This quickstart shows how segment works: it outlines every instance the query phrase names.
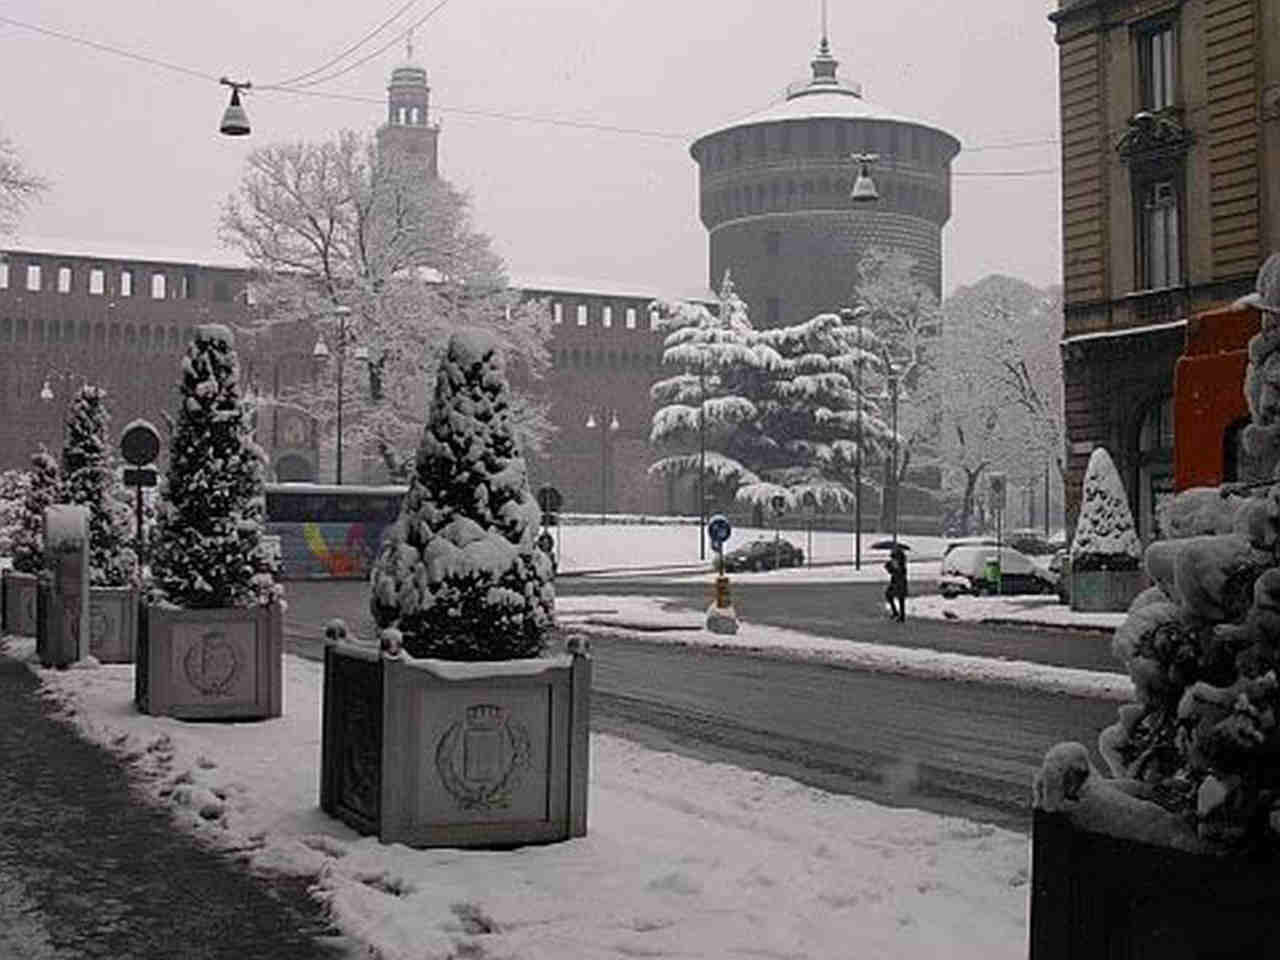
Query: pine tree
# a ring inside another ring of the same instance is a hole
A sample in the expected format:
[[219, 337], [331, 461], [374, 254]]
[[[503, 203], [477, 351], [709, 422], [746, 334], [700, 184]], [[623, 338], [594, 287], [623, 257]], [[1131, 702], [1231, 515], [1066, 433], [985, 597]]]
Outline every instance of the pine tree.
[[43, 529], [45, 508], [60, 501], [62, 496], [62, 485], [57, 461], [44, 446], [31, 457], [30, 482], [24, 500], [21, 522], [13, 541], [13, 564], [16, 571], [33, 574], [39, 573], [43, 567]]
[[434, 398], [418, 450], [415, 466], [397, 523], [390, 529], [372, 573], [371, 613], [387, 640], [392, 629], [398, 630], [405, 650], [413, 656], [472, 661], [535, 657], [544, 652], [547, 632], [553, 625], [554, 596], [550, 561], [535, 545], [541, 513], [529, 489], [525, 463], [517, 444], [511, 397], [494, 336], [477, 329], [453, 334], [436, 377]]
[[1084, 478], [1080, 510], [1071, 549], [1072, 571], [1137, 569], [1142, 556], [1142, 549], [1122, 481], [1106, 448], [1096, 447], [1092, 453]]
[[13, 551], [13, 540], [21, 524], [25, 499], [30, 486], [30, 473], [22, 470], [7, 470], [0, 473], [0, 556], [11, 556]]
[[276, 582], [279, 567], [263, 542], [264, 489], [264, 453], [250, 438], [251, 413], [241, 400], [238, 365], [231, 332], [220, 325], [200, 325], [183, 361], [179, 412], [170, 432], [169, 463], [157, 502], [157, 520], [152, 544], [151, 569], [155, 599], [191, 608], [246, 607], [280, 600], [283, 592]]
[[89, 511], [89, 543], [90, 583], [94, 586], [124, 586], [137, 577], [137, 557], [129, 543], [127, 510], [117, 483], [112, 454], [107, 440], [109, 419], [105, 390], [86, 384], [80, 388], [69, 410], [62, 455], [63, 494], [67, 503], [86, 507]]

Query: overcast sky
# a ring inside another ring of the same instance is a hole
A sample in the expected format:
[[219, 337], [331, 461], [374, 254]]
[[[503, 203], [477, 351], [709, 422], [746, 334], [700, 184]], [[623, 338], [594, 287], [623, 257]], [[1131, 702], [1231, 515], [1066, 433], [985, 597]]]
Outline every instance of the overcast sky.
[[[707, 236], [696, 214], [696, 169], [687, 147], [701, 133], [780, 100], [786, 83], [807, 78], [819, 35], [820, 0], [448, 0], [415, 32], [416, 59], [428, 69], [434, 118], [441, 124], [441, 172], [473, 196], [477, 223], [491, 235], [517, 278], [560, 277], [615, 283], [676, 295], [706, 288]], [[81, 245], [219, 252], [215, 226], [222, 203], [238, 182], [247, 151], [270, 142], [325, 138], [342, 127], [372, 131], [384, 117], [388, 72], [404, 58], [403, 42], [327, 83], [309, 88], [377, 101], [363, 102], [257, 91], [245, 98], [254, 134], [233, 140], [216, 133], [228, 92], [213, 81], [222, 74], [270, 85], [321, 66], [410, 2], [402, 18], [338, 65], [346, 65], [386, 44], [440, 0], [299, 0], [171, 2], [160, 0], [4, 0], [0, 15], [174, 64], [214, 80], [153, 66], [0, 22], [0, 131], [17, 145], [28, 165], [54, 184], [21, 225], [18, 237], [54, 237]], [[830, 0], [830, 37], [842, 78], [861, 82], [867, 100], [952, 132], [965, 147], [955, 162], [953, 217], [944, 233], [944, 292], [999, 271], [1042, 285], [1061, 282], [1056, 46], [1048, 16], [1051, 0], [904, 0], [876, 3]], [[491, 114], [574, 121], [666, 135], [646, 136], [500, 118]], [[1038, 140], [1017, 149], [978, 149]]]

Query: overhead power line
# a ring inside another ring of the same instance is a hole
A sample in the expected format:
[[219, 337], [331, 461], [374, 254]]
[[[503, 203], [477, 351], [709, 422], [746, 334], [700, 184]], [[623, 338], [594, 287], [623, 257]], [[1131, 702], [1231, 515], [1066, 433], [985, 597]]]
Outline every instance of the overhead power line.
[[[361, 46], [399, 17], [418, 0], [409, 0], [377, 28], [322, 66], [289, 80], [273, 84], [255, 85], [253, 91], [313, 97], [337, 101], [382, 105], [386, 98], [332, 91], [306, 89], [342, 75], [380, 55], [446, 6], [451, 0], [442, 0], [385, 44], [358, 60], [327, 76], [302, 83], [301, 79], [321, 72]], [[630, 127], [601, 121], [568, 119], [521, 113], [436, 104], [437, 111], [461, 115], [665, 140], [687, 142], [695, 139], [696, 134]], [[213, 83], [219, 83], [219, 76], [165, 60], [1, 15], [0, 22], [23, 29]], [[1052, 175], [1059, 172], [1058, 168], [1000, 171], [952, 171], [955, 177], [1026, 177]], [[1043, 145], [1057, 142], [1056, 137], [968, 147], [963, 148], [962, 153]]]
[[285, 86], [301, 82], [331, 67], [358, 49], [382, 31], [402, 15], [411, 7], [417, 4], [421, 0], [409, 0], [397, 9], [394, 13], [375, 28], [357, 41], [318, 67], [285, 80], [278, 81], [275, 86]]

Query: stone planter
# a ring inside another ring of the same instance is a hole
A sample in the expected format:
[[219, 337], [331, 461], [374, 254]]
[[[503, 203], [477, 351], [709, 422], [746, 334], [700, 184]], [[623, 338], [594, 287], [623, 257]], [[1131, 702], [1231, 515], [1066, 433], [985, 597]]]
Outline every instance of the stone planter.
[[283, 638], [281, 609], [277, 604], [244, 608], [184, 609], [148, 604], [140, 605], [135, 678], [135, 703], [141, 712], [183, 719], [264, 719], [282, 715]]
[[90, 654], [103, 663], [133, 663], [135, 658], [137, 635], [137, 625], [138, 591], [132, 587], [91, 587], [90, 592]]
[[559, 841], [586, 834], [591, 660], [583, 654], [528, 660], [469, 663], [382, 656], [378, 651], [342, 644], [329, 644], [325, 653], [320, 800], [322, 809], [364, 834], [375, 834], [385, 843], [402, 843], [415, 847], [495, 847]]
[[3, 573], [3, 633], [26, 636], [37, 636], [37, 610], [36, 605], [37, 575], [8, 570]]
[[1093, 612], [1126, 612], [1134, 598], [1151, 583], [1143, 570], [1120, 570], [1116, 571], [1071, 571], [1070, 603], [1072, 611]]
[[1118, 960], [1170, 960], [1273, 956], [1280, 936], [1280, 863], [1255, 863], [1241, 858], [1202, 856], [1079, 830], [1064, 815], [1035, 810], [1033, 824], [1030, 923], [1030, 960], [1077, 960], [1081, 958], [1114, 958]]

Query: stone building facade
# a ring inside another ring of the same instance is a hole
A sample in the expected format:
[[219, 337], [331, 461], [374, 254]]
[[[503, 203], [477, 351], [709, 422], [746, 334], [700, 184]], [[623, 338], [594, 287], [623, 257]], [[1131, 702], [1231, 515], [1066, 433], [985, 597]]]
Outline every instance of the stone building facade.
[[1068, 453], [1067, 500], [1068, 524], [1073, 526], [1086, 464], [1094, 445], [1107, 446], [1121, 472], [1143, 537], [1155, 535], [1155, 506], [1173, 490], [1173, 375], [1190, 319], [1251, 291], [1258, 267], [1269, 251], [1280, 247], [1280, 5], [1272, 0], [1062, 0], [1052, 19], [1058, 43], [1062, 155], [1065, 322], [1063, 348]]
[[[841, 82], [824, 34], [808, 82], [794, 86], [780, 103], [699, 137], [690, 148], [699, 169], [700, 216], [710, 235], [709, 285], [716, 290], [726, 269], [731, 270], [738, 294], [747, 302], [754, 325], [772, 327], [794, 323], [851, 304], [859, 256], [872, 246], [902, 249], [916, 258], [919, 277], [941, 296], [941, 231], [951, 214], [951, 163], [961, 146], [954, 136], [927, 124], [897, 115], [864, 99], [859, 85]], [[881, 199], [856, 209], [849, 198], [859, 168], [849, 157], [854, 153], [879, 155], [871, 170]]]

